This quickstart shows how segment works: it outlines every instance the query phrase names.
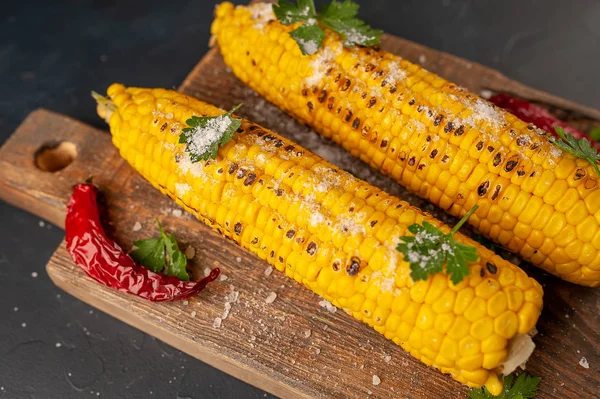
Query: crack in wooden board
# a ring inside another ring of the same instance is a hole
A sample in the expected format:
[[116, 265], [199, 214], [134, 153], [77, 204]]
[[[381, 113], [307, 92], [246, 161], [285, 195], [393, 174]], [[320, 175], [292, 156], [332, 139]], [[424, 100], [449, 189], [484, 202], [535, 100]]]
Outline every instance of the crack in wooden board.
[[[190, 354], [245, 381], [282, 397], [365, 397], [371, 392], [372, 397], [444, 398], [467, 396], [464, 387], [415, 360], [385, 338], [341, 312], [332, 314], [318, 306], [318, 297], [277, 272], [268, 277], [264, 275], [267, 264], [221, 237], [188, 215], [177, 218], [172, 215], [173, 203], [155, 190], [122, 160], [107, 134], [64, 116], [41, 110], [31, 114], [0, 151], [0, 197], [62, 227], [65, 207], [72, 185], [93, 174], [105, 194], [108, 210], [109, 230], [125, 249], [144, 234], [131, 231], [136, 221], [142, 223], [145, 231], [154, 229], [154, 219], [158, 214], [167, 228], [181, 238], [183, 246], [192, 245], [198, 254], [192, 264], [194, 277], [199, 278], [205, 267], [219, 266], [229, 279], [215, 283], [188, 304], [153, 304], [99, 286], [74, 267], [62, 244], [47, 265], [48, 272], [56, 284], [78, 298]], [[538, 325], [539, 335], [535, 338], [538, 348], [527, 367], [530, 372], [543, 377], [540, 398], [572, 398], [597, 397], [600, 380], [591, 370], [599, 363], [599, 324], [600, 296], [598, 290], [582, 288], [563, 282], [536, 269], [526, 268], [546, 289], [545, 309]], [[321, 139], [248, 89], [229, 72], [214, 48], [197, 66], [181, 87], [182, 91], [225, 107], [240, 102], [246, 103], [242, 113], [325, 156], [332, 156], [359, 176], [449, 221], [445, 214], [410, 194], [388, 179], [352, 158], [334, 145]], [[76, 144], [80, 156], [69, 166], [53, 175], [35, 169], [32, 155], [42, 142], [68, 139]], [[213, 320], [223, 314], [225, 298], [231, 291], [231, 286], [242, 294], [219, 329], [212, 328]], [[270, 292], [278, 293], [276, 301], [271, 306], [264, 302]], [[586, 371], [577, 363], [586, 356], [592, 368]], [[372, 386], [372, 375], [378, 375], [383, 382], [378, 386]], [[428, 56], [434, 69], [435, 52]], [[397, 38], [385, 37], [393, 43]]]

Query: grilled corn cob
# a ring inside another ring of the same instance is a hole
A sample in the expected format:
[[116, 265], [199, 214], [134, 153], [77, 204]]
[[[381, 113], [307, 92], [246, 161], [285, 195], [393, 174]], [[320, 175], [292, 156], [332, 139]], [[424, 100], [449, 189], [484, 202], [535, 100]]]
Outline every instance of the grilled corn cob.
[[600, 187], [593, 168], [588, 162], [564, 152], [548, 141], [545, 133], [459, 87], [393, 54], [370, 48], [344, 47], [339, 35], [328, 30], [322, 48], [312, 56], [303, 56], [296, 42], [287, 34], [298, 25], [284, 26], [276, 20], [269, 5], [260, 3], [244, 7], [222, 2], [217, 8], [212, 30], [226, 63], [241, 80], [294, 117], [340, 144], [351, 153], [394, 179], [402, 185], [457, 217], [461, 217], [476, 204], [480, 207], [468, 221], [480, 232], [543, 269], [566, 280], [583, 285], [596, 286], [600, 285]]
[[[123, 157], [152, 184], [202, 221], [331, 302], [392, 340], [424, 363], [433, 366], [457, 380], [474, 387], [486, 385], [490, 391], [499, 393], [502, 386], [498, 378], [499, 373], [526, 359], [533, 349], [528, 333], [532, 331], [541, 311], [543, 294], [541, 286], [518, 268], [464, 236], [457, 234], [456, 240], [477, 247], [480, 260], [470, 265], [470, 276], [455, 286], [442, 272], [416, 284], [411, 280], [409, 265], [395, 249], [400, 236], [407, 234], [407, 225], [428, 221], [447, 233], [449, 229], [428, 215], [350, 175], [295, 144], [255, 124], [244, 120], [237, 134], [219, 150], [216, 159], [194, 163], [178, 139], [186, 120], [192, 116], [221, 115], [224, 111], [177, 92], [160, 89], [126, 88], [118, 83], [107, 89], [111, 102], [99, 101], [98, 111], [109, 123], [113, 141]], [[529, 348], [514, 355], [506, 352], [524, 339]]]

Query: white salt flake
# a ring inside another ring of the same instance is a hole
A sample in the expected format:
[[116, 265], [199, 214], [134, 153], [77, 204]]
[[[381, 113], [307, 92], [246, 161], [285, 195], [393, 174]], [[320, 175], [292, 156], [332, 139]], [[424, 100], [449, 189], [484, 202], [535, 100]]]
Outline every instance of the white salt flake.
[[32, 278], [36, 278], [38, 277], [38, 273], [36, 272], [32, 272], [31, 275]]
[[197, 314], [197, 313], [196, 311], [192, 311], [190, 314], [190, 315], [193, 319]]
[[17, 312], [19, 308], [18, 307], [14, 307], [13, 310], [15, 312]]
[[232, 118], [227, 113], [213, 118], [208, 119], [204, 127], [194, 127], [191, 132], [191, 137], [187, 147], [190, 153], [194, 155], [199, 156], [208, 152], [214, 144], [218, 142], [222, 138], [224, 133], [228, 129], [232, 122]]
[[327, 300], [323, 300], [319, 302], [319, 304], [320, 306], [328, 310], [329, 312], [334, 313], [337, 311], [337, 307], [336, 307], [328, 301]]
[[242, 262], [242, 258], [240, 257], [236, 257], [236, 262], [241, 263]]
[[183, 213], [181, 209], [174, 209], [172, 212], [173, 216], [177, 217], [181, 217]]
[[387, 363], [389, 363], [391, 361], [392, 357], [389, 355], [387, 355], [384, 357], [384, 361]]
[[295, 39], [302, 50], [304, 54], [310, 55], [314, 54], [318, 51], [319, 47], [319, 43], [315, 40], [306, 40], [297, 38], [299, 39]]
[[185, 183], [176, 183], [175, 187], [176, 193], [178, 197], [182, 197], [186, 194], [191, 190], [191, 186], [189, 184]]
[[377, 375], [373, 375], [372, 379], [372, 383], [374, 386], [378, 386], [381, 382], [380, 376], [379, 378]]
[[275, 16], [272, 9], [272, 4], [261, 2], [247, 6], [247, 8], [252, 14], [252, 20], [256, 21], [254, 25], [255, 28], [260, 29], [264, 28], [270, 20], [274, 20]]
[[63, 345], [59, 342], [57, 342], [55, 345], [56, 348], [59, 348]]
[[24, 321], [21, 325], [22, 328], [25, 328], [27, 325]]
[[189, 305], [189, 301], [188, 300], [184, 300], [183, 303], [184, 307], [185, 306]]
[[219, 278], [220, 281], [226, 281], [228, 278], [228, 276], [224, 274], [221, 274]]
[[211, 269], [207, 267], [205, 267], [203, 273], [204, 271], [204, 276], [206, 277], [210, 275], [211, 271]]
[[213, 322], [213, 328], [220, 328], [222, 323], [222, 319], [220, 317], [216, 317]]
[[136, 221], [133, 226], [132, 229], [132, 231], [136, 232], [142, 229], [142, 226], [140, 222], [138, 221]]
[[193, 259], [195, 256], [195, 252], [196, 252], [194, 247], [190, 246], [189, 245], [186, 249], [185, 254], [186, 258], [189, 259]]
[[316, 348], [315, 352], [318, 356], [321, 352], [320, 348]]
[[309, 338], [311, 336], [312, 332], [309, 328], [308, 330], [305, 330], [303, 334], [305, 338]]
[[265, 300], [265, 303], [270, 304], [274, 302], [277, 296], [278, 295], [274, 292], [270, 292], [272, 293], [269, 293]]
[[586, 369], [589, 369], [589, 363], [586, 357], [582, 357], [580, 361], [579, 360], [579, 365]]
[[43, 228], [45, 226], [45, 222], [42, 220], [39, 221], [39, 226]]
[[273, 267], [270, 266], [266, 268], [264, 272], [264, 275], [267, 277], [271, 275], [273, 271]]
[[485, 89], [480, 91], [480, 96], [485, 99], [488, 99], [492, 97], [493, 93], [491, 90], [490, 90]]

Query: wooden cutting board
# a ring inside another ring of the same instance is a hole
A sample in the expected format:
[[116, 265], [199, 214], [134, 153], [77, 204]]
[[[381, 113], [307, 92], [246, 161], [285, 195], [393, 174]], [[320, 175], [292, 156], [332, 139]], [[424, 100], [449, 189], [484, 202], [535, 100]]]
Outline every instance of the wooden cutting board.
[[[196, 255], [192, 262], [193, 278], [200, 278], [206, 268], [219, 267], [226, 279], [212, 284], [189, 302], [161, 304], [147, 302], [106, 288], [92, 281], [74, 266], [62, 243], [47, 264], [48, 274], [58, 286], [83, 301], [205, 362], [249, 383], [281, 397], [298, 398], [338, 397], [343, 398], [465, 398], [467, 390], [464, 386], [413, 359], [384, 337], [340, 311], [333, 313], [320, 306], [318, 297], [278, 272], [266, 275], [268, 264], [215, 233], [186, 213], [181, 214], [175, 204], [155, 190], [121, 159], [108, 134], [67, 117], [40, 109], [29, 116], [0, 150], [0, 198], [60, 226], [64, 224], [65, 206], [73, 185], [92, 175], [105, 196], [110, 233], [127, 250], [134, 240], [156, 233], [154, 218], [159, 218], [167, 230], [175, 234], [184, 247], [194, 247]], [[546, 292], [544, 309], [535, 339], [538, 348], [528, 363], [528, 372], [542, 377], [539, 398], [599, 398], [600, 378], [597, 372], [600, 364], [600, 291], [571, 285], [525, 265], [527, 271], [542, 283]], [[247, 88], [228, 71], [217, 50], [213, 49], [201, 60], [180, 88], [184, 92], [226, 108], [243, 101], [241, 114], [285, 135], [363, 178], [449, 221], [445, 214], [412, 195], [285, 115]], [[562, 117], [585, 129], [600, 120], [599, 112], [524, 86], [480, 65], [391, 36], [385, 36], [383, 47], [416, 62], [423, 59], [426, 67], [476, 92], [486, 89], [506, 91], [547, 104]], [[218, 327], [215, 319], [223, 316], [226, 306], [231, 309]], [[65, 166], [62, 170], [51, 172], [39, 168]], [[278, 295], [272, 304], [264, 300], [272, 293]], [[589, 370], [579, 364], [584, 356], [589, 362]], [[374, 374], [382, 380], [378, 386], [373, 385]]]

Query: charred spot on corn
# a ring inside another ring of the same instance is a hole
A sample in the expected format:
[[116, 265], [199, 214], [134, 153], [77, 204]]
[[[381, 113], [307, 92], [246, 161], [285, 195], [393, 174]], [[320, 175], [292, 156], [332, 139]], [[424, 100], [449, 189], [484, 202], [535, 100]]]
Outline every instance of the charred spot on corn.
[[481, 183], [478, 188], [477, 190], [477, 194], [481, 197], [485, 196], [486, 195], [490, 185], [490, 182], [488, 181], [484, 181], [486, 182]]
[[240, 235], [242, 231], [243, 227], [241, 223], [240, 222], [236, 222], [234, 226], [234, 230], [235, 234]]
[[309, 244], [307, 246], [306, 252], [311, 256], [315, 254], [317, 250], [317, 244], [314, 242], [309, 242]]
[[346, 271], [349, 276], [353, 276], [357, 275], [360, 269], [361, 264], [360, 259], [356, 257], [352, 257], [346, 268]]

